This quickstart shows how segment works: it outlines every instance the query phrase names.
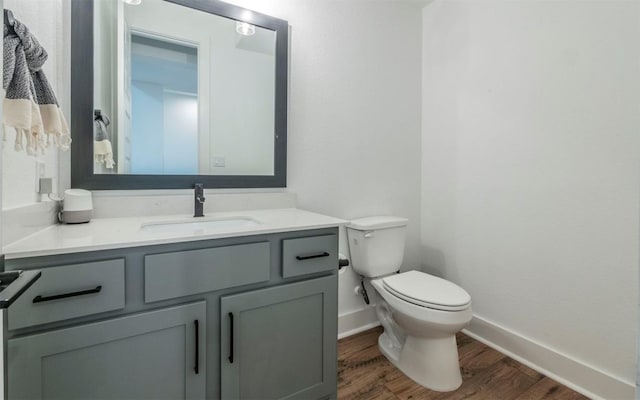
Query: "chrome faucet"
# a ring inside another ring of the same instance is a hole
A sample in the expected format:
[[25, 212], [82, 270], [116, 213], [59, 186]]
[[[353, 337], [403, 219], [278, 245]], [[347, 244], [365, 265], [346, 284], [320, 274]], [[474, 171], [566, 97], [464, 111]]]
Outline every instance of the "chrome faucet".
[[194, 186], [194, 217], [204, 217], [203, 209], [205, 200], [204, 193], [204, 185], [200, 183], [196, 183]]

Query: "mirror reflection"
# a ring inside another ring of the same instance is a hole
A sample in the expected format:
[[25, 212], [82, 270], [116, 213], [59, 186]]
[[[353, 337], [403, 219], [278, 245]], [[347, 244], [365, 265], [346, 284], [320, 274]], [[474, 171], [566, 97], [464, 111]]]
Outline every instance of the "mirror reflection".
[[276, 32], [267, 29], [160, 0], [143, 0], [139, 5], [133, 5], [120, 1], [96, 1], [94, 12], [94, 174], [174, 175], [274, 175], [275, 51]]

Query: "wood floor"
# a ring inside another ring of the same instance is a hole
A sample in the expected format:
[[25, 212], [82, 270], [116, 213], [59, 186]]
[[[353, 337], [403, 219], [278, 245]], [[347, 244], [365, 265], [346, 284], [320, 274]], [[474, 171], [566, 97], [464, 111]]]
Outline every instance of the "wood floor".
[[338, 399], [343, 400], [452, 400], [456, 399], [493, 400], [538, 400], [542, 399], [565, 400], [581, 400], [587, 398], [463, 334], [458, 334], [458, 345], [463, 381], [462, 386], [456, 391], [444, 393], [430, 390], [418, 385], [398, 371], [380, 352], [377, 346], [377, 338], [382, 333], [382, 328], [375, 328], [339, 341], [338, 378]]

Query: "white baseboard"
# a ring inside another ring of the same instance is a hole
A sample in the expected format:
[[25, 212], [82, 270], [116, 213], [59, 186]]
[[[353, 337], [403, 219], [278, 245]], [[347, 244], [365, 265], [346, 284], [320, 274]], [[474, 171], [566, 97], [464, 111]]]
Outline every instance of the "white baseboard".
[[630, 400], [635, 399], [635, 384], [618, 378], [585, 363], [568, 356], [535, 341], [475, 315], [470, 325], [463, 332], [475, 339], [580, 393], [592, 399], [623, 400]]
[[374, 306], [369, 306], [362, 309], [339, 315], [338, 318], [338, 340], [364, 331], [380, 325], [376, 313]]

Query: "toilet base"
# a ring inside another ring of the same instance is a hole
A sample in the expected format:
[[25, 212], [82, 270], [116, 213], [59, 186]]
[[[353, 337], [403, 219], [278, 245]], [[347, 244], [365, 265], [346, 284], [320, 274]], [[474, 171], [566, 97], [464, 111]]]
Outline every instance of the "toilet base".
[[393, 341], [384, 332], [379, 338], [378, 342], [380, 350], [390, 362], [406, 375], [420, 385], [435, 391], [452, 391], [460, 387], [462, 380], [459, 366], [458, 353], [455, 334], [431, 338], [407, 336], [403, 346], [399, 348], [393, 345]]

